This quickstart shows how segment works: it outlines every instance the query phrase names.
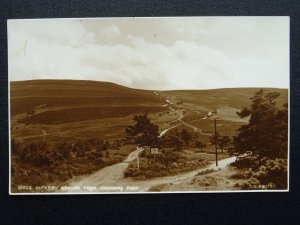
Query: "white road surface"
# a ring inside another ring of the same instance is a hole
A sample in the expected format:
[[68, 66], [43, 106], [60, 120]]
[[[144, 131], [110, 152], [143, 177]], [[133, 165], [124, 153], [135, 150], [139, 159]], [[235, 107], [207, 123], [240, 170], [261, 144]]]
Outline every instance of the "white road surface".
[[[135, 180], [131, 178], [124, 178], [124, 172], [128, 165], [129, 161], [136, 159], [137, 155], [140, 150], [136, 150], [130, 154], [126, 160], [120, 163], [104, 168], [99, 171], [87, 176], [69, 183], [68, 186], [75, 187], [79, 187], [82, 189], [77, 191], [68, 191], [72, 193], [81, 192], [97, 193], [108, 192], [147, 192], [151, 187], [162, 184], [175, 183], [179, 183], [187, 179], [191, 178], [195, 176], [200, 172], [210, 169], [216, 170], [221, 169], [227, 167], [230, 163], [235, 161], [237, 157], [232, 157], [218, 161], [218, 167], [216, 167], [215, 162], [203, 168], [188, 172], [176, 175], [164, 177], [160, 177], [144, 180]], [[89, 191], [86, 187], [90, 187], [92, 191]], [[94, 187], [97, 190], [93, 190]]]

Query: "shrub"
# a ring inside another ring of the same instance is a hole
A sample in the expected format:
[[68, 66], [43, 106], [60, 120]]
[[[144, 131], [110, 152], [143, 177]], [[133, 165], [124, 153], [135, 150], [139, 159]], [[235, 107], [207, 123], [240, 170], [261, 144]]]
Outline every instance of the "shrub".
[[260, 181], [261, 184], [270, 186], [271, 187], [278, 189], [285, 189], [287, 186], [287, 160], [285, 159], [276, 159], [274, 160], [270, 159], [266, 159], [264, 165], [260, 166], [260, 167], [257, 172], [253, 175], [256, 179]]
[[261, 189], [260, 186], [260, 185], [259, 181], [255, 178], [254, 179], [253, 177], [249, 179], [246, 183], [242, 183], [240, 186], [242, 190], [250, 190], [257, 189]]
[[[248, 182], [241, 185], [241, 189], [283, 189], [287, 188], [287, 159], [271, 159], [264, 157], [259, 164], [258, 162], [252, 161], [248, 159], [242, 159], [231, 164], [232, 165], [238, 168], [244, 168], [243, 170], [231, 176], [231, 178], [238, 179], [249, 179]], [[252, 166], [252, 168], [248, 167]]]
[[245, 169], [236, 173], [236, 174], [231, 175], [231, 178], [236, 179], [247, 179], [252, 177], [253, 176], [253, 172], [251, 168], [249, 169]]
[[242, 157], [244, 158], [240, 158], [236, 160], [237, 161], [231, 163], [230, 165], [240, 169], [247, 168], [256, 168], [258, 166], [258, 162], [249, 158], [250, 157]]

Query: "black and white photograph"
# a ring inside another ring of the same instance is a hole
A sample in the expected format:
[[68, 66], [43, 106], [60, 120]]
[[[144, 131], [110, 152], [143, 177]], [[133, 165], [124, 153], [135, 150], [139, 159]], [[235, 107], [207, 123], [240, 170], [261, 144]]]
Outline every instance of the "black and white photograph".
[[9, 100], [9, 152], [10, 162], [9, 187], [11, 195], [64, 194], [167, 193], [256, 192], [289, 192], [289, 94], [290, 72], [290, 20], [288, 16], [252, 16], [248, 17], [234, 16], [213, 16], [209, 17], [191, 16], [187, 17], [113, 17], [91, 18], [11, 19], [7, 20]]

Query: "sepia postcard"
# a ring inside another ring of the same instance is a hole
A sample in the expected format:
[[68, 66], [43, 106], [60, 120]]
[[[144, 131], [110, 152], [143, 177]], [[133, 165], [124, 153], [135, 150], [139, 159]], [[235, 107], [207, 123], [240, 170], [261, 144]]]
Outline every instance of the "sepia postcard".
[[16, 195], [35, 194], [101, 194], [124, 193], [192, 193], [225, 192], [254, 192], [289, 191], [289, 185], [289, 17], [125, 17], [121, 18], [18, 19], [7, 20], [8, 40], [8, 51], [10, 138], [10, 194]]

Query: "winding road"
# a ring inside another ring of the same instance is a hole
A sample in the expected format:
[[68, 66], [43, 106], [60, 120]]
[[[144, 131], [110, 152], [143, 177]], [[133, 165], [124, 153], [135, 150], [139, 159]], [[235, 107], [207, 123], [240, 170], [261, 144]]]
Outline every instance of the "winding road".
[[167, 106], [170, 110], [175, 111], [179, 116], [179, 117], [171, 122], [169, 123], [177, 122], [177, 121], [181, 123], [176, 125], [175, 125], [164, 130], [160, 133], [159, 137], [161, 137], [166, 134], [169, 130], [173, 129], [182, 124], [193, 129], [195, 133], [196, 132], [197, 132], [203, 135], [210, 136], [211, 136], [211, 134], [202, 132], [199, 128], [188, 123], [183, 121], [182, 119], [184, 118], [183, 112], [182, 110], [178, 110], [171, 107], [168, 105], [174, 105], [173, 101], [172, 103], [168, 98], [166, 100]]
[[[135, 151], [131, 152], [125, 160], [120, 163], [115, 164], [104, 168], [90, 175], [77, 177], [66, 184], [68, 185], [66, 186], [75, 187], [75, 190], [68, 190], [68, 192], [73, 193], [78, 193], [87, 192], [92, 193], [115, 192], [144, 192], [148, 191], [151, 187], [162, 184], [179, 183], [186, 179], [196, 176], [200, 172], [210, 169], [216, 170], [218, 169], [227, 167], [230, 163], [235, 161], [237, 157], [232, 157], [218, 161], [218, 167], [213, 163], [203, 168], [180, 174], [171, 176], [161, 177], [154, 178], [145, 180], [135, 180], [131, 178], [124, 178], [124, 172], [128, 166], [130, 162], [137, 159], [138, 155], [144, 149], [136, 147], [138, 148]], [[181, 123], [171, 127], [164, 130], [160, 133], [160, 137], [166, 134], [170, 130], [182, 124], [183, 124], [192, 128], [196, 131], [201, 132], [198, 128], [183, 121], [182, 120], [183, 116], [183, 112], [179, 110], [176, 110], [179, 116], [175, 121], [180, 121]], [[168, 101], [169, 104], [173, 104], [169, 100]], [[170, 106], [170, 110], [174, 110]]]
[[230, 163], [235, 161], [237, 157], [232, 157], [218, 161], [218, 167], [213, 163], [203, 168], [180, 174], [171, 176], [161, 177], [154, 178], [145, 180], [135, 180], [131, 178], [124, 178], [123, 174], [128, 165], [130, 161], [136, 159], [137, 155], [141, 150], [137, 150], [129, 154], [127, 159], [122, 162], [105, 168], [88, 176], [86, 176], [81, 179], [72, 181], [73, 182], [68, 183], [68, 186], [75, 187], [80, 187], [80, 190], [73, 191], [69, 191], [70, 193], [83, 192], [97, 193], [106, 192], [147, 192], [151, 187], [162, 184], [179, 183], [187, 179], [191, 178], [195, 176], [200, 172], [211, 169], [216, 170], [227, 167]]

